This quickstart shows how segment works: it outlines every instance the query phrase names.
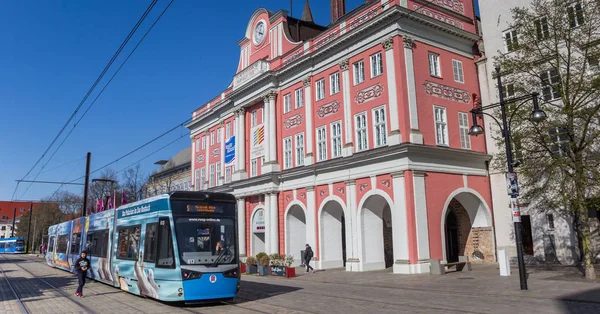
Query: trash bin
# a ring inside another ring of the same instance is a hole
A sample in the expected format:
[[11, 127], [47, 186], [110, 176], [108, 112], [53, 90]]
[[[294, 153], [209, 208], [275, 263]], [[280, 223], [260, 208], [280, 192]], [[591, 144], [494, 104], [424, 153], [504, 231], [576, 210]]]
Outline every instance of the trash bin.
[[304, 256], [305, 250], [301, 250], [301, 254], [300, 257], [301, 261], [301, 265], [299, 266], [304, 267], [305, 267], [305, 261]]

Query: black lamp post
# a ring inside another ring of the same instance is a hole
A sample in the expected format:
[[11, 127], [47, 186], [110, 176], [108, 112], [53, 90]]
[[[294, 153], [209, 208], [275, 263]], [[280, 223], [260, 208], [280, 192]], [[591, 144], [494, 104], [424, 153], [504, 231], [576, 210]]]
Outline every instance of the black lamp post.
[[[477, 136], [484, 133], [483, 127], [477, 124], [477, 117], [484, 114], [489, 116], [499, 125], [505, 144], [507, 163], [507, 181], [508, 193], [511, 198], [511, 203], [515, 233], [521, 290], [527, 290], [527, 278], [523, 254], [520, 210], [518, 206], [517, 198], [519, 195], [519, 188], [516, 174], [512, 168], [518, 165], [513, 161], [511, 141], [510, 140], [510, 124], [514, 115], [522, 105], [531, 100], [533, 101], [533, 110], [530, 116], [530, 120], [537, 123], [543, 121], [546, 117], [545, 112], [539, 108], [538, 99], [538, 93], [512, 98], [507, 101], [511, 103], [516, 102], [521, 102], [514, 110], [507, 122], [506, 104], [503, 93], [503, 89], [499, 66], [496, 70], [500, 102], [483, 107], [476, 107], [471, 110], [473, 120], [473, 124], [469, 131], [470, 135]], [[502, 123], [499, 122], [494, 116], [484, 112], [486, 110], [500, 107]]]

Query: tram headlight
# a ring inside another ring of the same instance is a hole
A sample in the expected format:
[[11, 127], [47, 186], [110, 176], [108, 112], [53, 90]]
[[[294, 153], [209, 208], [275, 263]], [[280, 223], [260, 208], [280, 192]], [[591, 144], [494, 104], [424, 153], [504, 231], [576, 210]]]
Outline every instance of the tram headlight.
[[231, 278], [239, 278], [240, 276], [239, 268], [238, 267], [225, 271], [222, 273], [224, 277]]
[[185, 269], [182, 269], [182, 279], [185, 280], [197, 279], [202, 277], [203, 273]]

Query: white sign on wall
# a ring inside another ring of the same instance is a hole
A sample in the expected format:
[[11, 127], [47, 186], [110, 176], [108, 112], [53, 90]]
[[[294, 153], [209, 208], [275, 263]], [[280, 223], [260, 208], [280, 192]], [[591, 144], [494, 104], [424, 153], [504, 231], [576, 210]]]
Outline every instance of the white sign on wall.
[[260, 124], [250, 129], [251, 134], [250, 153], [250, 159], [254, 159], [265, 155], [265, 135], [264, 124]]
[[264, 209], [260, 209], [255, 212], [252, 222], [253, 228], [253, 233], [265, 233], [265, 224]]

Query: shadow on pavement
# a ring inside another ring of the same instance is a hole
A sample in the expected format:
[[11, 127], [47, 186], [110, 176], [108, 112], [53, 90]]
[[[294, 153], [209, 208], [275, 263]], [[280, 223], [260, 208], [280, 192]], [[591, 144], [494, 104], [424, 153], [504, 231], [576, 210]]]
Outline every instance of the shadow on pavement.
[[586, 313], [600, 313], [600, 287], [590, 290], [576, 293], [560, 298], [557, 300], [563, 308], [565, 313], [583, 314]]
[[[17, 276], [13, 277], [9, 276], [8, 280], [9, 280], [12, 286], [21, 299], [27, 299], [26, 302], [40, 298], [47, 298], [47, 296], [43, 296], [44, 291], [54, 290], [52, 288], [37, 278], [26, 278]], [[49, 282], [57, 288], [61, 289], [61, 288], [72, 284], [76, 281], [75, 278], [69, 278], [53, 276], [46, 276], [42, 278]], [[0, 279], [0, 289], [3, 293], [0, 296], [0, 301], [8, 301], [18, 299], [10, 289], [4, 278]], [[11, 271], [9, 270], [4, 270], [5, 274]]]

